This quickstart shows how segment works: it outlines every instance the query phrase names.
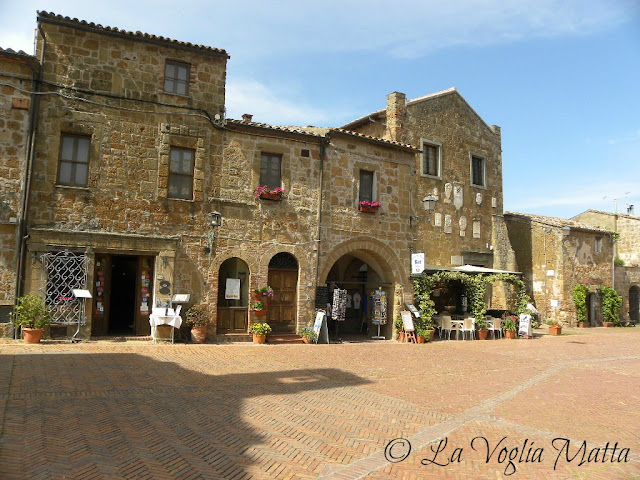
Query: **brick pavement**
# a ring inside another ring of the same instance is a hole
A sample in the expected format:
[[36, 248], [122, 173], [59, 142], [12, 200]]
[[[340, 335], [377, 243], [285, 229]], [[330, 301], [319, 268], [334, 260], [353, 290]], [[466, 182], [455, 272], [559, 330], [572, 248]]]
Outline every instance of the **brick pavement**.
[[[543, 336], [534, 340], [444, 341], [426, 345], [409, 345], [390, 342], [331, 345], [154, 345], [139, 342], [36, 345], [8, 342], [0, 345], [0, 479], [309, 479], [546, 478], [640, 479], [640, 328], [572, 330], [560, 337]], [[571, 458], [585, 440], [588, 452], [609, 442], [629, 450], [626, 462], [566, 460], [551, 443], [558, 437], [568, 438]], [[384, 456], [385, 446], [397, 436], [411, 440], [413, 450], [405, 461], [390, 464]], [[511, 465], [503, 458], [526, 441], [529, 455], [542, 447], [541, 461], [527, 461], [526, 455]], [[428, 462], [441, 439], [449, 442], [436, 461], [444, 464], [456, 450], [459, 458], [442, 467]], [[474, 437], [485, 437], [491, 449], [506, 437], [488, 462], [480, 438], [471, 446]]]

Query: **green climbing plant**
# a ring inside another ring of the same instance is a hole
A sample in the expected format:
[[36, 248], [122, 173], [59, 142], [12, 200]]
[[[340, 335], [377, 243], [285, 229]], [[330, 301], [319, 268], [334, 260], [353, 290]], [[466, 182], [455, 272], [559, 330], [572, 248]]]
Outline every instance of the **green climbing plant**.
[[603, 317], [604, 316], [607, 321], [611, 321], [618, 325], [620, 324], [619, 314], [622, 306], [622, 299], [613, 288], [606, 286], [598, 287], [598, 292], [601, 296]]
[[587, 301], [588, 288], [584, 285], [579, 283], [572, 289], [572, 296], [574, 304], [576, 310], [577, 322], [585, 322], [587, 318]]

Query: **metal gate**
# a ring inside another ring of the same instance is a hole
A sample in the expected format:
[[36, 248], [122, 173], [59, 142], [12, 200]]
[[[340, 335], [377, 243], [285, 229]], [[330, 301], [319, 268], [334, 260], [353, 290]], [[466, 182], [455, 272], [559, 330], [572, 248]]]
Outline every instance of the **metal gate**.
[[45, 287], [45, 302], [51, 309], [53, 317], [52, 322], [58, 324], [86, 324], [86, 319], [82, 312], [82, 301], [75, 298], [71, 289], [87, 289], [87, 272], [90, 258], [83, 254], [77, 254], [67, 251], [61, 251], [53, 253], [46, 253], [41, 256], [43, 267], [43, 283]]

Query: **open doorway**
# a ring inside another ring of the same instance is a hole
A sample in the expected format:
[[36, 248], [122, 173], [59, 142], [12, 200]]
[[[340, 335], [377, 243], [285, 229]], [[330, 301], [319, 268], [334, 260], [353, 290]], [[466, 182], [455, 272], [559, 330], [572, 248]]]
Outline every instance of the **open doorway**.
[[135, 311], [137, 268], [138, 261], [137, 257], [127, 256], [112, 256], [112, 269], [111, 276], [112, 280], [110, 309], [109, 334], [134, 334], [134, 329], [135, 323], [134, 319]]

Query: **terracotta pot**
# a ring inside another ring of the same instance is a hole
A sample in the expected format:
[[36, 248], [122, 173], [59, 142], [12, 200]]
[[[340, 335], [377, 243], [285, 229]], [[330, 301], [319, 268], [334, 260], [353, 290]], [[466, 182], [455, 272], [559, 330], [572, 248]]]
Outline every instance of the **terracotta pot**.
[[417, 338], [417, 343], [426, 343], [426, 340], [424, 336], [419, 336], [415, 337]]
[[263, 310], [253, 310], [254, 313], [256, 317], [263, 317], [265, 314], [266, 316], [267, 310], [265, 309]]
[[376, 212], [378, 207], [367, 206], [363, 205], [359, 205], [359, 210], [362, 212], [374, 213]]
[[552, 335], [560, 335], [562, 330], [562, 326], [549, 326], [549, 334]]
[[504, 335], [505, 333], [505, 338], [510, 339], [515, 339], [516, 337], [516, 333], [515, 331], [505, 330]]
[[480, 340], [486, 340], [488, 336], [488, 330], [478, 330], [477, 332], [479, 341]]
[[30, 344], [40, 343], [44, 332], [44, 328], [24, 328], [23, 326], [22, 330], [25, 343], [32, 343]]
[[590, 325], [586, 322], [579, 322], [578, 324], [579, 328], [588, 328], [589, 326]]
[[305, 344], [309, 344], [313, 343], [311, 339], [307, 337], [302, 337], [303, 341]]
[[200, 343], [198, 344], [204, 343], [206, 339], [207, 327], [208, 326], [195, 326], [191, 328], [191, 341], [194, 343]]
[[435, 330], [427, 330], [428, 334], [428, 341], [430, 342], [434, 340], [435, 332]]
[[267, 335], [265, 334], [253, 334], [253, 343], [259, 344], [263, 344], [266, 343], [266, 339]]
[[614, 322], [603, 322], [603, 326], [609, 328], [614, 327]]

